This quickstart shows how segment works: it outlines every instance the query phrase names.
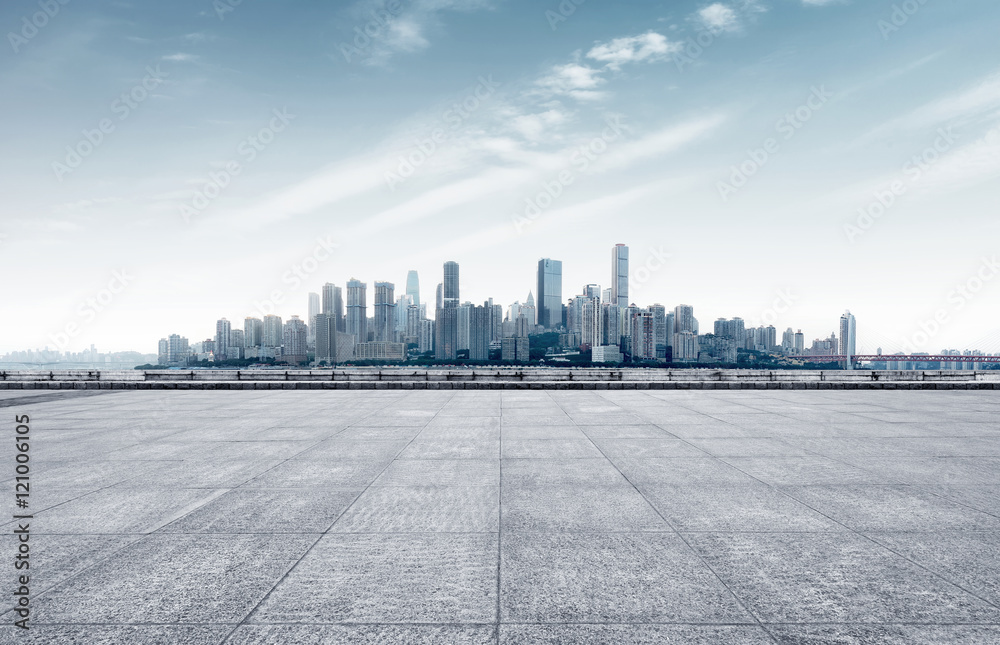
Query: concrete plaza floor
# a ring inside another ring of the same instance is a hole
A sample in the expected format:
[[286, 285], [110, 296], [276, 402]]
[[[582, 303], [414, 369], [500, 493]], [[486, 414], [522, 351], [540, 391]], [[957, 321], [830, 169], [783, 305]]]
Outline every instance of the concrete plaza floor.
[[591, 391], [133, 391], [84, 396], [69, 392], [31, 402], [21, 393], [0, 393], [5, 422], [3, 477], [13, 511], [13, 414], [31, 415], [31, 626], [27, 634], [12, 627], [14, 522], [3, 526], [3, 643], [162, 643], [255, 645], [269, 643], [706, 643], [1000, 643], [1000, 398], [993, 392], [772, 391]]

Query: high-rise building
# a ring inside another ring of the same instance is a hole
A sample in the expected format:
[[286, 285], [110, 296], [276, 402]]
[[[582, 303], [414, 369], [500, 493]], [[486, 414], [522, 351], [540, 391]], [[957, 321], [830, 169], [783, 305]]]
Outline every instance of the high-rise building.
[[305, 322], [300, 320], [298, 316], [293, 316], [284, 324], [283, 335], [283, 343], [282, 359], [291, 364], [299, 364], [307, 362], [307, 328]]
[[677, 362], [688, 363], [697, 362], [699, 354], [699, 342], [697, 334], [690, 331], [682, 331], [674, 333], [673, 350], [673, 362]]
[[438, 283], [435, 293], [436, 295], [436, 300], [435, 311], [443, 308], [443, 283]]
[[157, 365], [166, 365], [168, 361], [169, 349], [169, 342], [167, 338], [161, 338], [158, 343], [158, 352]]
[[408, 312], [409, 308], [412, 304], [410, 295], [401, 295], [396, 299], [394, 311], [395, 320], [394, 323], [394, 330], [397, 341], [406, 335], [407, 328]]
[[633, 316], [631, 337], [632, 357], [633, 361], [642, 360], [653, 360], [657, 358], [656, 337], [656, 323], [654, 314], [648, 311], [640, 311]]
[[355, 337], [355, 343], [367, 342], [368, 332], [368, 324], [366, 300], [366, 284], [353, 278], [347, 284], [347, 306], [345, 332]]
[[539, 259], [537, 270], [537, 285], [538, 299], [537, 306], [538, 318], [537, 323], [546, 329], [556, 329], [562, 326], [562, 261], [547, 259]]
[[308, 339], [310, 343], [315, 342], [315, 318], [317, 314], [321, 312], [321, 300], [319, 294], [310, 292], [308, 295]]
[[686, 332], [698, 333], [697, 327], [692, 306], [682, 304], [677, 306], [674, 312], [675, 316], [673, 333]]
[[537, 309], [533, 295], [531, 292], [529, 292], [526, 303], [521, 306], [520, 314], [526, 317], [530, 326], [533, 328], [537, 324], [538, 318]]
[[174, 365], [185, 365], [190, 355], [189, 340], [176, 334], [171, 334], [168, 339], [167, 364]]
[[407, 275], [406, 290], [406, 295], [410, 297], [410, 303], [419, 306], [420, 304], [419, 287], [419, 280], [417, 271], [414, 270], [410, 270]]
[[253, 317], [246, 317], [244, 323], [244, 336], [246, 347], [260, 347], [262, 344], [263, 324], [260, 319]]
[[623, 244], [617, 244], [613, 249], [611, 295], [611, 301], [619, 307], [623, 309], [629, 306], [629, 250], [627, 246]]
[[216, 360], [222, 360], [228, 358], [228, 350], [231, 328], [231, 323], [224, 318], [217, 321], [215, 340], [215, 352]]
[[794, 353], [797, 355], [803, 355], [805, 348], [805, 336], [801, 329], [796, 332], [794, 339]]
[[230, 334], [227, 352], [227, 358], [234, 359], [240, 359], [244, 358], [245, 342], [245, 332], [241, 329], [231, 329]]
[[857, 355], [857, 337], [856, 318], [848, 311], [841, 317], [840, 324], [840, 355], [845, 356], [844, 363], [845, 368], [849, 370], [853, 369], [854, 363], [853, 357]]
[[602, 345], [601, 306], [598, 298], [589, 297], [585, 299], [581, 309], [581, 348], [585, 350]]
[[420, 324], [418, 346], [418, 352], [424, 354], [434, 351], [435, 325], [435, 321], [429, 320], [422, 318]]
[[322, 294], [321, 312], [334, 315], [337, 331], [345, 332], [346, 328], [344, 312], [344, 306], [342, 292], [341, 288], [331, 283], [323, 285]]
[[473, 306], [467, 302], [457, 307], [457, 351], [470, 350], [470, 314]]
[[283, 330], [282, 317], [275, 315], [266, 315], [263, 320], [262, 337], [261, 346], [271, 348], [281, 348], [283, 341]]
[[332, 313], [317, 313], [316, 322], [316, 351], [315, 355], [316, 361], [320, 362], [324, 361], [329, 364], [333, 364], [337, 362], [337, 341], [336, 316]]
[[611, 302], [602, 304], [601, 320], [602, 334], [602, 346], [608, 346], [621, 347], [622, 335], [621, 326], [622, 316], [621, 311], [617, 305]]
[[459, 285], [459, 266], [456, 262], [450, 261], [444, 264], [444, 279], [441, 286], [440, 306], [435, 315], [435, 356], [437, 360], [456, 360], [458, 348], [458, 327]]
[[395, 319], [394, 284], [387, 282], [375, 282], [374, 313], [374, 342], [390, 342], [394, 341]]
[[667, 356], [668, 337], [666, 308], [658, 303], [647, 308], [654, 320], [654, 334], [655, 356], [657, 360], [665, 361]]
[[459, 264], [453, 261], [444, 262], [443, 299], [442, 307], [457, 307], [460, 299], [459, 276]]
[[469, 360], [474, 361], [489, 361], [493, 307], [487, 302], [482, 306], [473, 306], [469, 308]]

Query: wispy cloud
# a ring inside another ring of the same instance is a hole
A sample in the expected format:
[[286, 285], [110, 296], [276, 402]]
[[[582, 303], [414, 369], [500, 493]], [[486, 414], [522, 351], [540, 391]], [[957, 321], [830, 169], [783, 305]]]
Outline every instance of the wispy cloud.
[[360, 0], [347, 11], [347, 23], [353, 23], [350, 30], [373, 33], [363, 52], [362, 62], [367, 65], [386, 66], [394, 56], [403, 53], [415, 53], [431, 46], [429, 31], [440, 26], [440, 13], [447, 11], [467, 12], [491, 8], [495, 0], [416, 0], [398, 5], [398, 11], [390, 11], [384, 0]]
[[566, 95], [579, 100], [594, 100], [602, 98], [607, 95], [597, 89], [606, 82], [600, 70], [576, 63], [570, 63], [562, 65], [556, 65], [549, 73], [538, 80], [536, 84], [539, 88], [550, 95]]
[[957, 125], [992, 119], [1000, 110], [1000, 72], [983, 79], [974, 86], [956, 94], [939, 99], [924, 105], [902, 116], [879, 125], [863, 136], [857, 143], [864, 143], [903, 131], [914, 131], [936, 127], [946, 124]]
[[160, 58], [165, 61], [176, 62], [194, 62], [199, 58], [195, 55], [187, 53], [175, 53], [173, 54], [165, 55]]
[[597, 45], [588, 52], [586, 57], [606, 64], [607, 68], [617, 70], [625, 63], [640, 62], [651, 62], [664, 60], [672, 53], [680, 50], [683, 45], [670, 41], [661, 34], [651, 31], [644, 34], [636, 36], [617, 38], [607, 43]]

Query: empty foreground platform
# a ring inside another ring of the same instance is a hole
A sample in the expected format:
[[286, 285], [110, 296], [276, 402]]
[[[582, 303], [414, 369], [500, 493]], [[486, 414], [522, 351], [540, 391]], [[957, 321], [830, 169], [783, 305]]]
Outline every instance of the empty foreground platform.
[[[742, 643], [1000, 643], [1000, 397], [993, 391], [535, 391], [273, 390], [21, 391], [2, 391], [5, 516], [2, 643], [90, 644], [451, 643]], [[14, 500], [14, 414], [31, 416], [31, 630], [13, 628], [14, 557], [17, 546]]]

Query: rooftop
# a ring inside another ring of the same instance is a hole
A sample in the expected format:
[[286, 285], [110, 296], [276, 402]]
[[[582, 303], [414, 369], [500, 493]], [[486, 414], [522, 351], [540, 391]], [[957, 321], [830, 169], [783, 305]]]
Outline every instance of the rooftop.
[[[208, 644], [323, 643], [979, 643], [1000, 641], [1000, 400], [993, 391], [698, 391], [588, 391], [218, 390], [78, 391], [0, 390], [10, 436], [14, 414], [31, 416], [31, 632], [16, 634], [8, 600], [0, 643], [165, 643]], [[16, 540], [4, 539], [3, 559], [11, 564]], [[10, 597], [14, 571], [10, 567], [2, 591]], [[13, 450], [4, 471], [13, 477]]]

